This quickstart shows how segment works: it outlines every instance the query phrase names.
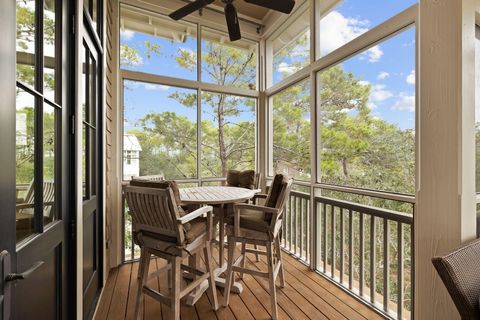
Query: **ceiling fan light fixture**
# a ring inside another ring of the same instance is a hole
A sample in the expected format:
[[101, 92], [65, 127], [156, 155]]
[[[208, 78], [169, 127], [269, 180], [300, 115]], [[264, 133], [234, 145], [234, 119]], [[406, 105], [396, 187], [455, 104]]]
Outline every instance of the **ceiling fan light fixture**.
[[[235, 41], [241, 39], [241, 34], [239, 21], [237, 11], [233, 4], [234, 0], [222, 0], [225, 5], [225, 14], [230, 41]], [[266, 8], [288, 14], [291, 13], [295, 5], [295, 0], [244, 0], [245, 2]], [[185, 6], [173, 12], [168, 16], [175, 20], [179, 20], [196, 11], [200, 11], [208, 5], [214, 2], [216, 0], [196, 0], [189, 3]], [[257, 29], [257, 33], [259, 33], [259, 29]]]
[[214, 2], [214, 0], [196, 0], [177, 10], [172, 13], [168, 16], [174, 20], [179, 20], [192, 13], [201, 9]]
[[260, 6], [277, 11], [287, 14], [291, 13], [295, 5], [295, 1], [293, 0], [244, 0], [245, 2], [256, 5]]
[[229, 34], [230, 40], [231, 41], [236, 41], [240, 39], [241, 39], [241, 34], [239, 22], [237, 12], [235, 6], [230, 2], [226, 3], [225, 8], [225, 15]]

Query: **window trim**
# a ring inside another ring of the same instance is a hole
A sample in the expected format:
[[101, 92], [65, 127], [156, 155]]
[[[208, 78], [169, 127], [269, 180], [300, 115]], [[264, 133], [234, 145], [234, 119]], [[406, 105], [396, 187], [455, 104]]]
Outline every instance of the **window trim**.
[[[311, 187], [311, 195], [314, 196], [315, 186], [324, 185], [320, 182], [319, 163], [320, 141], [318, 126], [319, 124], [319, 114], [317, 82], [317, 74], [358, 54], [401, 33], [407, 29], [418, 24], [418, 4], [415, 4], [378, 25], [349, 42], [340, 47], [272, 86], [268, 87], [268, 81], [266, 82], [267, 86], [265, 90], [267, 109], [267, 131], [265, 149], [267, 168], [266, 166], [265, 176], [267, 180], [274, 178], [271, 174], [273, 166], [273, 145], [271, 140], [273, 128], [270, 127], [271, 110], [270, 105], [270, 98], [276, 94], [310, 77], [311, 89], [311, 123], [316, 123], [312, 131], [311, 144], [311, 160], [312, 164], [311, 173], [311, 180], [309, 183]], [[266, 47], [265, 59], [263, 61], [267, 74], [263, 76], [268, 79], [271, 66], [272, 56]], [[317, 43], [316, 34], [317, 26], [310, 25], [311, 39]], [[313, 10], [309, 11], [312, 17], [319, 16], [319, 6], [315, 5]], [[416, 143], [416, 161], [418, 164], [418, 134], [415, 139]], [[416, 108], [418, 111], [418, 88], [416, 88]], [[418, 70], [418, 49], [415, 50], [416, 60], [416, 65]], [[416, 112], [415, 119], [416, 127], [418, 127], [418, 112]], [[296, 180], [295, 183], [303, 183], [306, 181]], [[416, 41], [418, 37], [418, 28], [416, 28]], [[416, 72], [417, 80], [420, 72]], [[386, 193], [380, 190], [377, 192]]]

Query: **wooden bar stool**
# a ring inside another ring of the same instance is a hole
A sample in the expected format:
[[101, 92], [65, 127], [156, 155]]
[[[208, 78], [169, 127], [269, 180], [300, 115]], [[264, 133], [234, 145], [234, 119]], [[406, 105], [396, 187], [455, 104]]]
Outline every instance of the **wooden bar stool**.
[[[127, 186], [124, 191], [132, 218], [137, 242], [141, 249], [140, 266], [140, 275], [135, 313], [135, 319], [140, 319], [141, 317], [144, 294], [148, 295], [162, 303], [171, 306], [171, 319], [180, 319], [180, 299], [194, 292], [194, 296], [189, 296], [195, 301], [201, 296], [206, 289], [210, 288], [213, 301], [213, 309], [217, 311], [218, 305], [212, 265], [211, 244], [213, 224], [212, 207], [207, 206], [187, 214], [182, 213], [175, 200], [174, 194], [171, 188], [154, 188], [151, 184], [147, 187], [142, 187], [138, 186]], [[149, 263], [151, 254], [164, 259], [169, 263], [154, 274], [165, 271], [171, 272], [171, 289], [169, 295], [162, 294], [146, 286], [149, 273]], [[187, 257], [193, 257], [194, 262], [202, 251], [205, 257], [206, 271], [198, 270], [195, 264], [185, 265], [181, 262]], [[193, 281], [184, 288], [181, 288], [182, 271], [189, 273]], [[208, 218], [203, 217], [206, 213]]]
[[[277, 308], [276, 289], [275, 282], [278, 275], [280, 276], [280, 286], [284, 287], [285, 283], [280, 244], [280, 235], [285, 204], [289, 196], [293, 184], [293, 180], [286, 181], [284, 175], [276, 175], [273, 182], [266, 199], [265, 206], [261, 206], [252, 204], [238, 204], [234, 205], [234, 216], [227, 220], [228, 252], [228, 261], [226, 275], [226, 286], [224, 296], [224, 305], [228, 306], [230, 294], [230, 290], [233, 280], [234, 272], [239, 272], [242, 279], [244, 273], [269, 279], [269, 284], [271, 299], [271, 314], [273, 319], [277, 319]], [[264, 272], [245, 268], [246, 259], [246, 253], [262, 254], [267, 256], [268, 271]], [[262, 251], [255, 249], [247, 249], [246, 244], [265, 246], [267, 251]], [[235, 249], [237, 243], [241, 243], [242, 247], [240, 256], [234, 260]]]

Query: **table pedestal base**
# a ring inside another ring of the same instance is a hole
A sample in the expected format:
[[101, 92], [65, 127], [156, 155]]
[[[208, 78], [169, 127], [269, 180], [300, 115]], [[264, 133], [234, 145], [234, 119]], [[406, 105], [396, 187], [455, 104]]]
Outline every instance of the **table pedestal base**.
[[[223, 267], [220, 267], [216, 269], [214, 273], [215, 275], [215, 282], [218, 287], [220, 287], [224, 288], [226, 284], [226, 280], [221, 275], [222, 273], [226, 271], [227, 267], [225, 264]], [[241, 294], [243, 290], [243, 287], [241, 283], [233, 281], [232, 285], [231, 292], [238, 294]]]

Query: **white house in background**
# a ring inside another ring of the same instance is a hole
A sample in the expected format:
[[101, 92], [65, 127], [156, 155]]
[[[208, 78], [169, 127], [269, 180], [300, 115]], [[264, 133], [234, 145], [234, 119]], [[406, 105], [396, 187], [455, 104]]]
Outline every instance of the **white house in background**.
[[140, 176], [140, 164], [139, 160], [142, 149], [137, 137], [132, 134], [125, 134], [123, 141], [124, 154], [123, 161], [123, 180], [130, 180], [132, 176]]

